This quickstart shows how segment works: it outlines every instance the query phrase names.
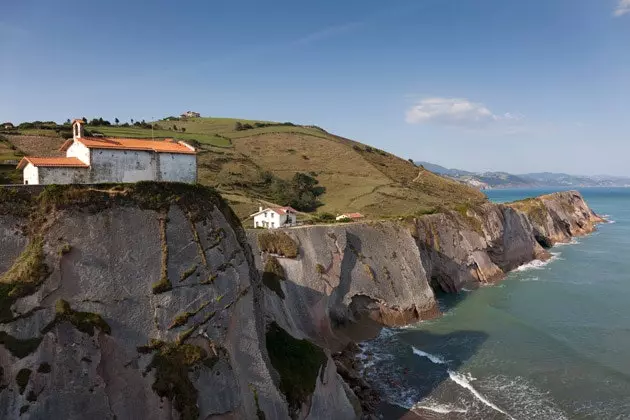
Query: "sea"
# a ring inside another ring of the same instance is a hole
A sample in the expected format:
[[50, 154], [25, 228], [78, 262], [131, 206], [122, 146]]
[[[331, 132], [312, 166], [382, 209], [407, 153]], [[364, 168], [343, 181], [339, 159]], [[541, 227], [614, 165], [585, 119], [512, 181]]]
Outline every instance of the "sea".
[[[444, 316], [401, 329], [384, 329], [377, 338], [361, 345], [365, 376], [384, 396], [386, 403], [382, 405], [380, 414], [386, 419], [515, 419], [630, 419], [630, 188], [586, 188], [579, 189], [592, 209], [608, 219], [610, 223], [600, 225], [596, 233], [550, 249], [554, 257], [548, 262], [534, 261], [515, 270], [502, 282], [453, 295], [437, 295]], [[547, 189], [489, 190], [486, 195], [494, 202], [507, 202], [557, 191]]]

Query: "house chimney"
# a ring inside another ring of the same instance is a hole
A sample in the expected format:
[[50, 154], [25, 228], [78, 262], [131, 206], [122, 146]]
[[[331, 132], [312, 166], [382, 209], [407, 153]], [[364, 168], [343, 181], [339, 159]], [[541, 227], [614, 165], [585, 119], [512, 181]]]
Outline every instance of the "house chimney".
[[73, 131], [73, 139], [76, 140], [78, 139], [83, 138], [83, 125], [84, 123], [82, 119], [76, 119], [72, 121]]
[[263, 211], [263, 207], [261, 206], [259, 206], [259, 212], [262, 212]]

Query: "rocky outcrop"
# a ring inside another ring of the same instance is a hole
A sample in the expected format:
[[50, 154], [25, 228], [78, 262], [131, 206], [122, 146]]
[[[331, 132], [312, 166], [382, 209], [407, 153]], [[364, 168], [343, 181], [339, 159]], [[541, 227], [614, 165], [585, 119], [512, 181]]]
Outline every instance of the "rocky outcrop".
[[527, 215], [533, 227], [534, 234], [538, 241], [545, 246], [551, 246], [556, 243], [562, 243], [570, 241], [572, 237], [585, 235], [594, 231], [596, 224], [606, 221], [591, 210], [579, 192], [575, 191], [566, 191], [542, 196], [535, 198], [523, 200], [510, 204], [509, 206]]
[[220, 197], [205, 187], [144, 183], [124, 186], [49, 187], [40, 194], [29, 194], [30, 189], [0, 190], [0, 252], [0, 418], [51, 419], [210, 419], [355, 418], [358, 414], [349, 398], [353, 396], [337, 373], [329, 352], [276, 325], [261, 309], [265, 294], [241, 225]]
[[[278, 242], [286, 243], [287, 234], [293, 241], [290, 258], [276, 253], [276, 247], [268, 250], [269, 232], [252, 231], [248, 233], [257, 266], [264, 278], [272, 260], [281, 267], [281, 274], [274, 285], [275, 293], [266, 292], [264, 300], [265, 311], [284, 326], [328, 348], [339, 350], [355, 337], [356, 324], [363, 332], [370, 331], [369, 319], [379, 326], [398, 326], [437, 316], [438, 312], [434, 291], [457, 292], [463, 288], [499, 281], [510, 271], [535, 259], [547, 259], [551, 255], [544, 249], [558, 242], [568, 241], [572, 236], [590, 233], [601, 219], [590, 210], [578, 192], [556, 193], [527, 201], [530, 205], [544, 210], [544, 218], [536, 219], [519, 203], [505, 205], [488, 203], [474, 207], [463, 206], [454, 211], [401, 220], [296, 228], [278, 234]], [[264, 242], [259, 240], [260, 235], [265, 235]]]
[[577, 192], [563, 193], [509, 205], [486, 204], [417, 218], [341, 225], [303, 227], [281, 231], [244, 231], [232, 212], [212, 190], [187, 185], [143, 183], [132, 185], [110, 185], [4, 189], [0, 189], [0, 418], [209, 419], [349, 419], [365, 417], [379, 400], [357, 374], [349, 344], [376, 334], [383, 325], [398, 326], [439, 315], [435, 291], [456, 292], [465, 286], [498, 281], [510, 270], [533, 259], [549, 257], [545, 247], [591, 231], [599, 220]]

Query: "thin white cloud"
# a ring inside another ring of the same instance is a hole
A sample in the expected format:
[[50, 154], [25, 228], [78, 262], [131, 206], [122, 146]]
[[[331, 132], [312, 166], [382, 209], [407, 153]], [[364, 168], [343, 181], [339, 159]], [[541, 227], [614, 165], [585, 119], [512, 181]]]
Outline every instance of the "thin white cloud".
[[614, 15], [618, 17], [622, 16], [626, 14], [630, 13], [630, 0], [619, 0], [619, 2], [616, 9], [615, 10]]
[[364, 25], [364, 22], [351, 22], [343, 24], [327, 27], [322, 29], [304, 36], [291, 42], [290, 45], [295, 46], [306, 45], [340, 35], [344, 33], [350, 32]]
[[523, 119], [522, 115], [513, 113], [495, 114], [483, 104], [460, 98], [444, 98], [434, 97], [421, 100], [408, 109], [406, 115], [406, 121], [410, 124], [434, 124], [447, 126], [468, 127], [472, 128], [485, 126], [499, 122], [514, 122]]

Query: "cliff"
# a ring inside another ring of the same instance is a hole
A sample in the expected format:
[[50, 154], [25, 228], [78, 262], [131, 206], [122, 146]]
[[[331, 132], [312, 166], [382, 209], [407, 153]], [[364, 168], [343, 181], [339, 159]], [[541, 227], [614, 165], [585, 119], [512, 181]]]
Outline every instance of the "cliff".
[[111, 185], [0, 189], [0, 418], [210, 419], [359, 418], [371, 409], [364, 399], [365, 385], [342, 360], [333, 362], [331, 354], [358, 340], [376, 334], [383, 325], [398, 326], [439, 315], [434, 291], [456, 292], [465, 286], [498, 281], [510, 270], [533, 259], [549, 257], [544, 247], [592, 231], [599, 220], [577, 192], [556, 194], [509, 205], [480, 204], [460, 207], [455, 211], [399, 220], [299, 228], [282, 231], [244, 231], [231, 210], [212, 189], [175, 184], [142, 183], [133, 185]]
[[439, 315], [434, 291], [454, 293], [464, 288], [499, 281], [510, 271], [535, 259], [546, 259], [551, 256], [545, 249], [557, 242], [568, 242], [573, 236], [591, 233], [602, 220], [591, 211], [579, 193], [568, 191], [526, 201], [527, 205], [536, 209], [536, 218], [521, 202], [508, 205], [486, 203], [475, 206], [461, 206], [455, 211], [399, 220], [298, 228], [280, 232], [248, 231], [256, 263], [263, 279], [274, 273], [275, 282], [267, 286], [263, 306], [283, 326], [294, 331], [301, 331], [305, 337], [328, 348], [337, 349], [356, 338], [356, 330], [369, 331], [372, 325], [400, 326]]
[[357, 416], [328, 352], [279, 327], [261, 311], [261, 283], [241, 225], [220, 197], [210, 189], [180, 185], [142, 183], [133, 185], [47, 187], [40, 195], [32, 189], [0, 189], [0, 418], [63, 419], [225, 419], [330, 418], [333, 411], [342, 419]]

